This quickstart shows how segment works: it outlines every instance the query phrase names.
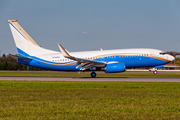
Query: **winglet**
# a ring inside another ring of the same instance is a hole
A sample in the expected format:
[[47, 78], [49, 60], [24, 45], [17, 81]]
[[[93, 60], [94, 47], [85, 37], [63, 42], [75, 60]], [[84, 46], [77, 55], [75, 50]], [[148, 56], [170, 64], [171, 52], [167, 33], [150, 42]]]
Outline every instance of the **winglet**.
[[69, 53], [65, 50], [61, 44], [58, 44], [60, 50], [64, 57], [70, 57]]

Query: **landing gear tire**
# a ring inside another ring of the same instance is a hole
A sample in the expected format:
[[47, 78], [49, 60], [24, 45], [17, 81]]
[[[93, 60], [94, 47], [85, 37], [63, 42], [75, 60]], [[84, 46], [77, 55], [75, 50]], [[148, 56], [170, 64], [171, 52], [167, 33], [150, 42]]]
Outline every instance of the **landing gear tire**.
[[92, 78], [95, 78], [96, 77], [96, 73], [94, 72], [92, 72], [91, 75]]
[[156, 69], [155, 71], [152, 72], [156, 75], [158, 73]]

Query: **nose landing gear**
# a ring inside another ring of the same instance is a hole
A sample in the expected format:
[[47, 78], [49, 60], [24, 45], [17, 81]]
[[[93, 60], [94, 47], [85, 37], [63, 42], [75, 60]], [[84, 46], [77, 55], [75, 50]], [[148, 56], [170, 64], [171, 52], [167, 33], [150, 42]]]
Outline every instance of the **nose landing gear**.
[[151, 68], [153, 69], [149, 69], [149, 71], [154, 71], [152, 72], [156, 75], [158, 73], [156, 68]]
[[156, 75], [158, 73], [156, 68], [152, 68], [154, 69], [149, 69], [149, 71], [151, 71]]
[[152, 72], [156, 75], [158, 73], [156, 69], [155, 71]]

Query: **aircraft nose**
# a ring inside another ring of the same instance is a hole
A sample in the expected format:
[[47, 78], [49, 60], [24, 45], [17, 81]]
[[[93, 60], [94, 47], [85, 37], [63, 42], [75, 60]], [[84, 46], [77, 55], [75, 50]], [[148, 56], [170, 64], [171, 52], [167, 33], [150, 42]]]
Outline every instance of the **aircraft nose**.
[[172, 61], [176, 58], [170, 55], [168, 57], [169, 62], [170, 61]]

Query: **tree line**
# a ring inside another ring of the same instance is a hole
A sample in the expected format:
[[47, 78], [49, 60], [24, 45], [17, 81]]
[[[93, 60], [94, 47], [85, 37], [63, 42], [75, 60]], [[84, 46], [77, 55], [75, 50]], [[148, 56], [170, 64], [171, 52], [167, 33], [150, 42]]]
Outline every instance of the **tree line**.
[[6, 56], [4, 53], [1, 58], [0, 56], [0, 70], [35, 70], [39, 71], [40, 70], [45, 70], [43, 69], [34, 67], [25, 65], [18, 63], [18, 61], [16, 59], [9, 56]]
[[[0, 70], [35, 70], [37, 71], [42, 70], [46, 70], [44, 69], [38, 68], [30, 66], [25, 65], [18, 63], [16, 59], [9, 56], [6, 56], [4, 53], [1, 58], [0, 56]], [[170, 62], [170, 64], [174, 64], [175, 63], [180, 66], [180, 59], [175, 59], [175, 61]], [[180, 53], [178, 52], [166, 52], [169, 54], [175, 57], [176, 55], [180, 55]]]

